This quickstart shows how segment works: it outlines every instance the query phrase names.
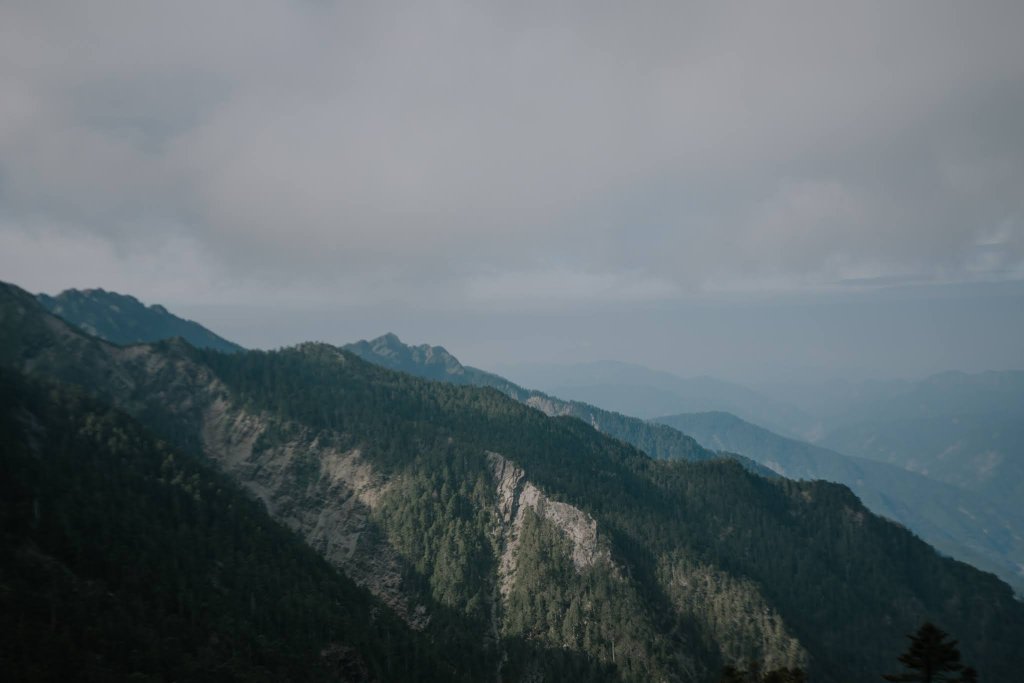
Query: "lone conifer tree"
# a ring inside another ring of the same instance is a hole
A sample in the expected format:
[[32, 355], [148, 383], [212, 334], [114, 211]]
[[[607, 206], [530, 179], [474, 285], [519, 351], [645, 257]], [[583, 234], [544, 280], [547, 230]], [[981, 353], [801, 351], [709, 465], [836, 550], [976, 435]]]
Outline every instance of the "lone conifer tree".
[[957, 646], [958, 640], [947, 640], [948, 634], [929, 622], [925, 622], [915, 634], [906, 636], [912, 641], [907, 651], [898, 658], [905, 668], [904, 673], [884, 675], [883, 678], [888, 681], [904, 683], [938, 683], [942, 682], [973, 683], [977, 682], [977, 673], [973, 668], [965, 667], [960, 660], [961, 656]]

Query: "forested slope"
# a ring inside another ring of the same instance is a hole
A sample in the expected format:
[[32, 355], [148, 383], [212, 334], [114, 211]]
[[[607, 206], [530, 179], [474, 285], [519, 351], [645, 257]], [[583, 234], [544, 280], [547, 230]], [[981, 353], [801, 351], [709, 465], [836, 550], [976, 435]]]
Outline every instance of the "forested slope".
[[212, 681], [451, 680], [462, 677], [451, 662], [443, 662], [425, 636], [417, 634], [267, 515], [264, 509], [208, 464], [168, 446], [129, 417], [75, 391], [28, 379], [0, 368], [0, 633], [0, 667], [6, 680], [208, 680]]
[[762, 478], [731, 461], [658, 461], [574, 418], [551, 418], [492, 389], [431, 382], [371, 365], [335, 347], [315, 343], [271, 353], [218, 354], [177, 343], [121, 348], [79, 334], [9, 287], [0, 290], [0, 361], [34, 373], [87, 384], [183, 447], [195, 446], [261, 501], [276, 519], [300, 532], [312, 547], [372, 590], [447, 652], [460, 652], [460, 670], [509, 678], [712, 681], [721, 666], [757, 658], [773, 666], [806, 666], [815, 682], [869, 680], [889, 669], [906, 633], [928, 618], [960, 637], [964, 657], [993, 680], [1009, 680], [1024, 667], [1024, 609], [997, 578], [941, 556], [905, 529], [874, 516], [843, 486]]

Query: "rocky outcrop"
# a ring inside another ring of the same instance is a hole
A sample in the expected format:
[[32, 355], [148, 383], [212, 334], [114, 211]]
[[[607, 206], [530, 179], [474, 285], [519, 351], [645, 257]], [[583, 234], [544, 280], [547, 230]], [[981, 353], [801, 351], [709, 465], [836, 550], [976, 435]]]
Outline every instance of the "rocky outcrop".
[[255, 447], [268, 424], [263, 418], [235, 409], [229, 401], [221, 398], [211, 403], [203, 418], [203, 451], [262, 502], [273, 517], [303, 536], [307, 543], [348, 576], [380, 598], [415, 628], [424, 628], [430, 619], [424, 607], [417, 604], [402, 587], [403, 559], [372, 520], [372, 512], [388, 489], [388, 483], [363, 459], [359, 450], [341, 451], [302, 430], [292, 439], [280, 445], [264, 448]]
[[551, 499], [526, 479], [524, 471], [500, 454], [489, 451], [486, 455], [490, 465], [496, 492], [497, 516], [497, 545], [500, 551], [499, 564], [499, 583], [502, 595], [507, 596], [514, 582], [518, 556], [519, 537], [527, 510], [531, 510], [540, 517], [553, 523], [572, 544], [572, 559], [577, 571], [582, 571], [596, 564], [612, 564], [611, 556], [607, 546], [599, 539], [596, 519], [574, 506]]
[[539, 394], [535, 394], [530, 396], [525, 400], [525, 404], [542, 412], [550, 417], [555, 417], [573, 415], [572, 405], [566, 402]]

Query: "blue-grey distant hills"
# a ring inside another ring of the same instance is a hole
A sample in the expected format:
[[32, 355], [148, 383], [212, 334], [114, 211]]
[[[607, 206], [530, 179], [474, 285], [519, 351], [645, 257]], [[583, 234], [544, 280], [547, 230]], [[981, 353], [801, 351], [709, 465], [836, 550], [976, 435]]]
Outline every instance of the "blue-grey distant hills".
[[711, 377], [684, 377], [634, 364], [614, 361], [597, 361], [584, 363], [558, 364], [521, 364], [504, 368], [503, 373], [521, 383], [564, 398], [581, 401], [607, 409], [643, 418], [682, 413], [717, 411], [729, 412], [787, 435], [805, 437], [815, 433], [819, 427], [817, 419], [787, 402], [776, 399], [741, 385]]
[[962, 414], [956, 415], [869, 421], [838, 428], [828, 433], [822, 441], [822, 445], [894, 465], [952, 484], [1006, 504], [1024, 508], [1024, 418], [1002, 414]]
[[147, 306], [134, 297], [100, 289], [68, 289], [55, 296], [38, 294], [36, 298], [48, 311], [90, 334], [120, 345], [152, 342], [179, 337], [198, 348], [206, 348], [227, 352], [239, 352], [244, 348], [219, 336], [196, 322], [178, 317], [159, 304]]
[[880, 385], [847, 408], [843, 413], [829, 418], [830, 425], [818, 443], [827, 447], [899, 466], [1017, 506], [1024, 497], [1024, 371], [991, 371], [977, 374], [946, 372], [913, 382], [897, 382]]
[[892, 464], [847, 455], [819, 446], [780, 436], [728, 413], [712, 412], [669, 416], [655, 420], [694, 437], [706, 448], [739, 452], [788, 478], [832, 481], [848, 485], [871, 510], [905, 525], [941, 551], [995, 573], [1012, 585], [1019, 594], [1024, 594], [1024, 507], [986, 494], [951, 485]]
[[852, 382], [838, 380], [816, 384], [768, 386], [765, 390], [794, 403], [820, 420], [822, 428], [812, 441], [833, 450], [894, 465], [967, 490], [1007, 509], [1018, 509], [1024, 496], [1024, 371], [1009, 370], [968, 373], [954, 371], [939, 373], [922, 379]]

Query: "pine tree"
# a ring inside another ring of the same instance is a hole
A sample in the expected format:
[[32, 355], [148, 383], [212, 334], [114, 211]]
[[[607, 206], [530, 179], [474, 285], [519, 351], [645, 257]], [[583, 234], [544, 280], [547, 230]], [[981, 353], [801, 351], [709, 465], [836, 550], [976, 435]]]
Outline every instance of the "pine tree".
[[904, 673], [883, 675], [886, 681], [905, 683], [937, 683], [945, 681], [960, 683], [977, 683], [977, 673], [973, 668], [964, 666], [960, 661], [961, 656], [957, 646], [958, 640], [947, 640], [949, 635], [930, 622], [925, 622], [915, 634], [907, 636], [911, 641], [907, 651], [900, 656], [899, 660], [905, 667]]

